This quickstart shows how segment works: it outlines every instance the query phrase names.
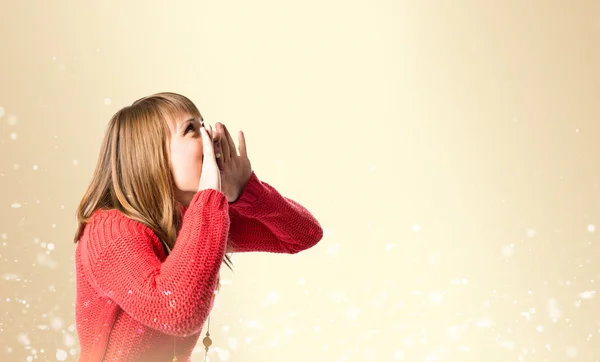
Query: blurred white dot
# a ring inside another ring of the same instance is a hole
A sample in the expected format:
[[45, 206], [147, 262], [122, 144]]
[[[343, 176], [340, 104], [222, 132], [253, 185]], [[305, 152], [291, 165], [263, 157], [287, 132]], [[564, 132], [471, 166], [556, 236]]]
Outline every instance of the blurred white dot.
[[238, 342], [236, 338], [234, 337], [230, 337], [228, 340], [228, 344], [231, 349], [236, 350], [238, 345]]
[[438, 251], [428, 256], [428, 261], [429, 263], [434, 265], [438, 265], [441, 259], [441, 252]]
[[19, 169], [20, 167], [20, 165], [18, 164], [14, 164], [13, 167], [15, 170]]
[[219, 360], [224, 361], [228, 361], [230, 358], [230, 352], [227, 350], [221, 348], [217, 348], [216, 351], [218, 355]]
[[324, 233], [323, 231], [324, 237], [329, 237], [333, 234], [333, 230], [330, 228], [324, 228]]
[[493, 326], [494, 324], [494, 323], [491, 319], [487, 318], [482, 318], [477, 321], [476, 326], [479, 328], [489, 328]]
[[442, 299], [442, 294], [437, 292], [432, 292], [430, 295], [430, 299], [431, 303], [437, 304], [441, 303], [443, 298]]
[[1, 235], [0, 233], [0, 239], [5, 240], [7, 240], [7, 236], [8, 237], [6, 233], [2, 233]]
[[32, 362], [33, 360], [33, 356], [27, 356], [27, 360], [28, 362]]
[[538, 325], [536, 328], [537, 331], [539, 332], [543, 332], [544, 328], [542, 325]]
[[554, 322], [555, 322], [561, 317], [562, 313], [561, 309], [559, 307], [558, 302], [556, 299], [552, 298], [547, 301], [547, 312], [550, 319]]
[[16, 140], [17, 138], [17, 133], [13, 132], [10, 134], [10, 138], [13, 140]]
[[0, 118], [4, 116], [5, 112], [4, 108], [2, 107], [0, 107]]
[[275, 304], [279, 301], [280, 297], [279, 293], [275, 292], [270, 292], [267, 296], [263, 303], [263, 307], [265, 305], [271, 305]]
[[49, 243], [47, 247], [49, 251], [50, 250], [54, 250], [54, 246], [55, 247], [53, 243]]
[[55, 57], [54, 55], [52, 58], [53, 61], [56, 61], [57, 59], [56, 55]]
[[536, 231], [533, 229], [528, 229], [527, 231], [527, 235], [532, 238], [533, 237], [536, 235]]
[[22, 205], [19, 203], [14, 203], [10, 206], [13, 208], [18, 209], [16, 208], [21, 208]]
[[104, 102], [105, 104], [106, 105], [110, 105], [112, 102], [110, 98], [105, 98]]
[[515, 248], [514, 244], [508, 244], [510, 245], [505, 245], [502, 249], [502, 253], [505, 257], [509, 257], [513, 255], [514, 253], [514, 248]]
[[568, 357], [573, 358], [577, 357], [577, 347], [573, 346], [571, 346], [566, 349], [566, 353]]
[[16, 125], [18, 121], [17, 116], [13, 115], [9, 115], [7, 119], [7, 123], [12, 126]]
[[338, 254], [340, 246], [342, 246], [338, 243], [336, 244], [330, 245], [328, 248], [328, 253], [334, 255]]
[[58, 348], [56, 352], [56, 359], [59, 361], [64, 361], [66, 360], [68, 355], [66, 351], [60, 348]]
[[57, 262], [50, 257], [50, 251], [47, 250], [45, 253], [39, 253], [37, 254], [37, 258], [36, 260], [39, 265], [48, 267], [51, 269], [55, 269], [57, 266]]
[[349, 307], [346, 312], [346, 314], [347, 318], [352, 319], [353, 319], [357, 318], [360, 313], [360, 308], [356, 307]]
[[27, 346], [31, 344], [29, 337], [24, 333], [20, 333], [17, 338], [18, 341], [22, 344]]
[[595, 230], [595, 225], [591, 224], [587, 227], [588, 232], [594, 232]]
[[63, 325], [63, 321], [58, 317], [54, 317], [51, 323], [51, 328], [56, 331], [57, 330], [59, 330]]
[[244, 325], [248, 328], [258, 328], [260, 327], [260, 323], [259, 325], [258, 321], [253, 320], [249, 320], [249, 321], [244, 322]]
[[370, 168], [371, 171], [375, 171], [377, 168], [377, 166], [376, 165], [372, 165]]
[[394, 354], [394, 359], [398, 361], [404, 361], [405, 359], [405, 352], [401, 350], [396, 350]]
[[416, 224], [415, 223], [412, 227], [412, 230], [415, 232], [419, 232], [421, 229], [420, 225]]
[[593, 298], [596, 292], [594, 291], [585, 291], [579, 294], [580, 298], [585, 299], [589, 299]]
[[302, 285], [305, 284], [305, 280], [304, 278], [300, 278], [298, 281], [298, 283]]
[[56, 224], [52, 224], [51, 226], [52, 228], [56, 228]]
[[74, 166], [78, 166], [78, 160], [73, 160], [73, 164]]
[[38, 168], [38, 165], [33, 165], [33, 170], [38, 170], [39, 166]]

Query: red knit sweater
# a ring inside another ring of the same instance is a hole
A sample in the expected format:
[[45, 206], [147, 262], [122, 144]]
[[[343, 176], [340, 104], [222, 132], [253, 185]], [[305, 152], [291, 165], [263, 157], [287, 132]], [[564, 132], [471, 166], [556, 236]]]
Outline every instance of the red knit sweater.
[[189, 361], [213, 304], [213, 297], [228, 238], [235, 246], [234, 252], [258, 251], [293, 254], [309, 248], [322, 239], [323, 231], [317, 220], [304, 207], [278, 193], [272, 186], [260, 181], [253, 173], [241, 196], [236, 202], [229, 204], [224, 194], [215, 190], [198, 192], [184, 211], [183, 222], [171, 254], [166, 258], [161, 242], [147, 226], [126, 217], [117, 210], [100, 210], [94, 213], [77, 245], [75, 254], [76, 270], [76, 319], [81, 361], [172, 361], [175, 350], [178, 361]]

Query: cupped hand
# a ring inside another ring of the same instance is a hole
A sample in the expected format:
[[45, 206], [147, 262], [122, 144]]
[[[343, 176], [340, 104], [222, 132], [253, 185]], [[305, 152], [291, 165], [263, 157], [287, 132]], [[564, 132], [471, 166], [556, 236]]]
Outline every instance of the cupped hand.
[[242, 131], [238, 131], [238, 142], [239, 146], [237, 150], [233, 140], [227, 128], [224, 124], [217, 122], [214, 130], [212, 134], [214, 145], [215, 158], [221, 175], [221, 191], [226, 195], [228, 202], [234, 202], [239, 198], [244, 188], [248, 182], [252, 174], [252, 168], [247, 153], [245, 137]]
[[200, 131], [203, 143], [203, 160], [198, 192], [207, 189], [213, 189], [222, 192], [222, 182], [219, 168], [216, 161], [215, 152], [212, 141], [207, 130], [201, 126]]

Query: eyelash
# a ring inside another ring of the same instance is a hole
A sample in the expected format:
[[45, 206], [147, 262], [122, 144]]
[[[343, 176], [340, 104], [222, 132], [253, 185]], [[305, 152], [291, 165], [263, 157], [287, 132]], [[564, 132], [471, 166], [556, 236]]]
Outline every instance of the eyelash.
[[189, 130], [194, 131], [195, 129], [195, 128], [193, 124], [189, 124], [186, 128], [184, 132], [184, 134], [187, 134]]

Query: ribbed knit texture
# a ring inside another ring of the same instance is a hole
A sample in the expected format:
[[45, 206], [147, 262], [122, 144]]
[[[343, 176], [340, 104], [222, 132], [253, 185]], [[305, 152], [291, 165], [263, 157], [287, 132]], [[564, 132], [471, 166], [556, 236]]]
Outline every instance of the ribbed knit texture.
[[126, 217], [117, 210], [100, 210], [93, 215], [76, 247], [76, 318], [81, 361], [171, 361], [176, 350], [179, 362], [189, 360], [213, 304], [213, 296], [228, 240], [234, 247], [234, 252], [246, 252], [257, 251], [292, 254], [308, 249], [322, 239], [323, 231], [317, 220], [301, 205], [279, 194], [272, 186], [260, 181], [253, 172], [251, 178], [238, 201], [228, 204], [224, 194], [215, 190], [198, 192], [184, 211], [183, 223], [171, 254], [167, 258], [159, 240], [147, 226]]

